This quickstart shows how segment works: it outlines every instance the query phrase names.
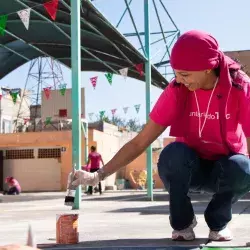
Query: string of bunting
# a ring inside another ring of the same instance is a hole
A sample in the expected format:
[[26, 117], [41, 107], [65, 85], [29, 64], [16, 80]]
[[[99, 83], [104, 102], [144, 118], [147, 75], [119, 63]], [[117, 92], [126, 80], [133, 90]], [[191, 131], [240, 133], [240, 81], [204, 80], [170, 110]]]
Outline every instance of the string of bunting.
[[[67, 87], [67, 84], [66, 83], [62, 83], [58, 85], [60, 94], [63, 96], [65, 96], [66, 91]], [[43, 88], [45, 96], [46, 99], [48, 100], [50, 98], [51, 92], [52, 87], [51, 86]]]
[[42, 4], [38, 4], [32, 7], [31, 9], [31, 7], [20, 10], [19, 11], [3, 15], [0, 16], [0, 34], [2, 37], [5, 33], [6, 28], [8, 20], [8, 16], [12, 15], [13, 14], [17, 14], [27, 30], [29, 30], [30, 16], [31, 10], [39, 6], [43, 6], [46, 10], [52, 20], [55, 21], [58, 8], [58, 4], [59, 0], [52, 0], [50, 1]]
[[[31, 14], [31, 10], [39, 6], [43, 6], [52, 20], [55, 21], [57, 13], [59, 0], [52, 0], [42, 4], [38, 4], [32, 7], [27, 8], [11, 13], [0, 16], [0, 36], [4, 36], [5, 32], [8, 22], [8, 16], [13, 14], [17, 14], [22, 22], [27, 31], [29, 30], [30, 18]], [[20, 90], [13, 89], [8, 93], [12, 96], [13, 103], [16, 103], [18, 95], [20, 95]], [[143, 70], [144, 63], [140, 63], [133, 66], [138, 72], [142, 77], [144, 73]], [[119, 70], [119, 72], [124, 78], [126, 80], [128, 74], [128, 70], [133, 67], [127, 67]], [[109, 84], [112, 85], [114, 73], [106, 72], [105, 76]], [[65, 83], [59, 85], [59, 90], [62, 96], [66, 95], [65, 94], [67, 85]], [[98, 75], [90, 78], [91, 83], [94, 89], [96, 88], [98, 79]], [[45, 95], [46, 99], [49, 99], [52, 87], [43, 88]], [[47, 117], [45, 121], [44, 120], [45, 125], [51, 124], [52, 117]], [[141, 104], [133, 105], [137, 113], [139, 113]], [[103, 110], [99, 112], [100, 117], [103, 118], [106, 111]], [[125, 114], [128, 112], [129, 107], [124, 107], [123, 110]], [[38, 124], [41, 120], [41, 118], [36, 118], [34, 123]], [[29, 118], [24, 118], [24, 124], [27, 124], [29, 122]], [[112, 109], [111, 112], [114, 117], [117, 109]], [[89, 113], [90, 121], [95, 113]], [[0, 101], [3, 95], [1, 91], [0, 91]]]
[[[31, 14], [31, 10], [39, 6], [43, 6], [52, 20], [55, 21], [57, 13], [59, 0], [52, 0], [42, 4], [37, 4], [31, 8], [31, 7], [27, 8], [11, 13], [3, 15], [0, 16], [0, 34], [2, 37], [5, 33], [6, 28], [8, 20], [8, 16], [13, 14], [17, 14], [27, 30], [29, 30], [30, 19]], [[144, 72], [143, 71], [143, 63], [140, 63], [133, 66], [139, 72], [140, 76], [142, 76]], [[126, 67], [119, 70], [119, 72], [125, 79], [126, 80], [129, 68], [130, 67]], [[108, 72], [105, 75], [109, 84], [112, 85], [113, 79], [113, 73]], [[91, 77], [90, 80], [94, 89], [96, 88], [98, 78], [96, 75], [95, 77]], [[46, 93], [46, 98], [49, 98], [50, 89], [45, 89]], [[64, 95], [65, 91], [66, 88], [61, 88], [61, 94]]]
[[[140, 63], [133, 66], [137, 70], [141, 77], [144, 73], [143, 69], [144, 63]], [[128, 70], [133, 67], [125, 67], [127, 68], [123, 68], [119, 70], [119, 72], [124, 78], [126, 80], [128, 74]], [[114, 74], [109, 72], [105, 74], [105, 76], [109, 84], [112, 85], [113, 81], [113, 78]], [[95, 76], [90, 78], [90, 81], [94, 89], [96, 89], [98, 78], [98, 76]]]
[[[99, 119], [103, 119], [106, 114], [107, 114], [106, 110], [101, 110], [97, 116], [101, 118]], [[135, 110], [137, 114], [140, 112], [141, 104], [138, 104], [134, 105]], [[96, 113], [92, 112], [88, 114], [90, 121], [93, 121], [93, 117], [95, 114]], [[118, 109], [116, 108], [110, 110], [112, 115], [112, 117], [114, 117]], [[130, 107], [123, 107], [123, 110], [124, 114], [128, 114], [127, 113]]]

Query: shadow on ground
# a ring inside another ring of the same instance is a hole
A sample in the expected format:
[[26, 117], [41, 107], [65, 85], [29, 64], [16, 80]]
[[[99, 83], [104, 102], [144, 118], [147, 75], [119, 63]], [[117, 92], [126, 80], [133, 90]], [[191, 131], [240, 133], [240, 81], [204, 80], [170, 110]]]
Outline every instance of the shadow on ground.
[[44, 249], [53, 249], [51, 248], [57, 249], [91, 249], [93, 250], [98, 249], [109, 250], [107, 249], [118, 250], [129, 250], [129, 249], [133, 250], [137, 250], [141, 249], [146, 250], [151, 250], [155, 249], [160, 250], [188, 250], [198, 250], [208, 242], [208, 240], [204, 238], [198, 239], [194, 241], [188, 242], [176, 242], [169, 238], [163, 239], [125, 239], [109, 240], [91, 241], [81, 242], [78, 244], [73, 246], [51, 245], [40, 245], [37, 247]]
[[[138, 213], [141, 215], [169, 214], [169, 197], [168, 193], [156, 193], [154, 196], [154, 202], [161, 202], [166, 201], [166, 205], [147, 206], [141, 207], [137, 207], [133, 206], [133, 202], [139, 202], [137, 201], [145, 202], [149, 201], [148, 197], [144, 194], [123, 195], [107, 197], [103, 196], [94, 196], [87, 199], [94, 202], [99, 201], [97, 202], [104, 201], [127, 202], [131, 202], [131, 207], [122, 208], [108, 211], [110, 213]], [[208, 194], [204, 194], [192, 193], [190, 197], [193, 203], [193, 206], [196, 214], [203, 214], [208, 204], [211, 199], [212, 195]], [[250, 210], [250, 203], [249, 201], [250, 197], [249, 193], [235, 204], [233, 206], [233, 214], [240, 214], [245, 213]], [[81, 199], [85, 200], [86, 198]]]

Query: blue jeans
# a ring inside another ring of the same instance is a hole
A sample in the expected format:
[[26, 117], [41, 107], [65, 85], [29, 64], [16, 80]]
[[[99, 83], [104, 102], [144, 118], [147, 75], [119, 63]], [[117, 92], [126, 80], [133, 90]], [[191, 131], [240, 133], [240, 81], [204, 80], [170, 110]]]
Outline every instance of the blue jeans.
[[191, 224], [194, 217], [194, 212], [188, 193], [191, 190], [198, 191], [202, 190], [214, 194], [205, 211], [205, 219], [209, 228], [215, 231], [222, 230], [232, 218], [232, 204], [236, 202], [250, 190], [250, 161], [248, 157], [238, 154], [223, 157], [216, 161], [204, 160], [197, 156], [196, 152], [183, 143], [177, 142], [173, 142], [164, 148], [160, 155], [158, 163], [158, 169], [160, 177], [169, 193], [170, 209], [170, 223], [173, 229], [180, 230], [187, 228]]
[[6, 195], [6, 194], [9, 195], [19, 195], [20, 193], [20, 192], [15, 186], [10, 188], [9, 189], [8, 191], [4, 191], [3, 194]]

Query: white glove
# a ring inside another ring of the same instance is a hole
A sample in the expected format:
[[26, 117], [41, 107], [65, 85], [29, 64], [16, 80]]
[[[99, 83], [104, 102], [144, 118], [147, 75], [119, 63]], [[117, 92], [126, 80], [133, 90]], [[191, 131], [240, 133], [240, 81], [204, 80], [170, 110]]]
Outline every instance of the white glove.
[[91, 173], [86, 171], [80, 170], [76, 170], [75, 173], [74, 177], [74, 181], [72, 183], [73, 186], [85, 185], [93, 186], [97, 185], [100, 181], [100, 180], [99, 176], [97, 172]]

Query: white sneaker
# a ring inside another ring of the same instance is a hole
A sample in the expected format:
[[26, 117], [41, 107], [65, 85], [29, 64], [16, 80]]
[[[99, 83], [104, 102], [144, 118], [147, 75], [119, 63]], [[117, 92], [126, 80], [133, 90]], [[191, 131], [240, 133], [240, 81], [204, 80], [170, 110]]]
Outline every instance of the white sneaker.
[[226, 227], [226, 228], [222, 229], [224, 230], [218, 231], [214, 231], [210, 230], [209, 236], [209, 240], [216, 241], [229, 241], [233, 239], [232, 233], [231, 233], [230, 229]]
[[193, 230], [193, 229], [197, 224], [196, 217], [194, 217], [194, 218], [191, 225], [187, 228], [182, 230], [174, 230], [172, 233], [172, 240], [179, 241], [191, 241], [195, 239], [195, 234]]

